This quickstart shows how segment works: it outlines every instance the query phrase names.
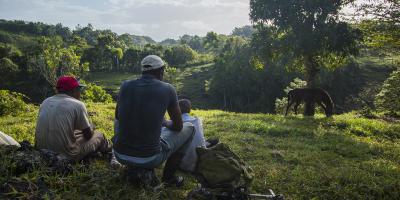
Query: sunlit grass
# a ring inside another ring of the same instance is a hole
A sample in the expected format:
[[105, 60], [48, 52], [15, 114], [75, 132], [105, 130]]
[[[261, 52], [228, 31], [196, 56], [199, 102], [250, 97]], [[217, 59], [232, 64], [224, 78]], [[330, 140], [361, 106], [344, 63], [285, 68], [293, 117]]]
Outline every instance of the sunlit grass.
[[[390, 123], [380, 120], [360, 118], [352, 113], [326, 118], [319, 116], [315, 118], [308, 118], [300, 116], [283, 117], [278, 115], [262, 114], [249, 114], [233, 113], [216, 110], [195, 110], [191, 113], [202, 118], [204, 125], [206, 137], [218, 137], [222, 142], [227, 144], [238, 154], [253, 167], [256, 175], [252, 188], [253, 192], [266, 193], [268, 188], [272, 188], [275, 192], [283, 194], [289, 199], [398, 199], [400, 195], [400, 145], [399, 140], [400, 124]], [[156, 199], [170, 195], [174, 199], [182, 199], [192, 189], [196, 186], [195, 180], [189, 176], [186, 186], [182, 189], [168, 189], [158, 194], [136, 188], [128, 184], [120, 171], [112, 170], [105, 161], [99, 160], [89, 166], [77, 165], [73, 174], [65, 177], [54, 175], [47, 175], [39, 170], [23, 175], [26, 179], [33, 180], [38, 177], [43, 177], [49, 188], [57, 197], [65, 199]], [[33, 142], [34, 129], [37, 113], [37, 109], [16, 117], [0, 117], [0, 129], [20, 141], [26, 139]], [[114, 104], [88, 104], [88, 109], [91, 115], [91, 120], [96, 126], [98, 130], [106, 134], [109, 139], [113, 136]], [[160, 177], [161, 168], [156, 171]]]

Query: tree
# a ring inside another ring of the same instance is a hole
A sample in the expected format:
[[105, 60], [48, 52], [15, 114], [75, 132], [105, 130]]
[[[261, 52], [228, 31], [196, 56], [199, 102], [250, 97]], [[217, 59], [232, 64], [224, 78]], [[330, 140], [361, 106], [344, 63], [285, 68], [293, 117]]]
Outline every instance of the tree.
[[16, 76], [19, 71], [19, 67], [11, 60], [9, 58], [3, 57], [4, 58], [0, 58], [0, 75], [1, 73], [0, 80], [1, 84], [0, 89], [5, 89], [2, 87], [5, 87], [13, 84], [12, 83], [12, 82]]
[[128, 48], [123, 55], [122, 61], [121, 61], [123, 66], [125, 70], [136, 72], [141, 72], [140, 62], [141, 56], [140, 58], [141, 52], [141, 50], [137, 48]]
[[36, 54], [31, 56], [28, 62], [31, 67], [39, 72], [51, 86], [55, 87], [56, 83], [58, 77], [64, 75], [78, 75], [84, 71], [88, 70], [87, 65], [81, 65], [81, 57], [76, 54], [74, 47], [64, 47], [61, 37], [55, 37], [51, 38], [41, 37], [39, 40], [39, 49]]
[[366, 43], [367, 47], [377, 50], [381, 50], [383, 54], [393, 53], [397, 54], [400, 50], [400, 1], [396, 0], [369, 0], [359, 5], [357, 14], [365, 18], [359, 26], [366, 36]]
[[219, 41], [218, 34], [214, 32], [208, 32], [205, 38], [204, 42], [204, 46], [206, 46], [208, 48], [214, 49], [218, 48]]
[[374, 19], [374, 20], [381, 21], [389, 22], [395, 24], [399, 24], [400, 22], [400, 1], [398, 0], [366, 0], [358, 7], [358, 11], [362, 16]]
[[[250, 0], [250, 17], [253, 22], [258, 24], [258, 29], [273, 29], [276, 35], [277, 41], [270, 44], [275, 53], [269, 59], [280, 57], [277, 59], [289, 61], [286, 66], [294, 66], [301, 71], [304, 72], [307, 83], [307, 87], [311, 88], [316, 87], [315, 81], [320, 69], [326, 67], [335, 68], [342, 65], [349, 55], [356, 55], [358, 52], [358, 41], [361, 40], [361, 35], [359, 30], [353, 28], [346, 23], [339, 20], [339, 10], [345, 6], [352, 2], [352, 0], [337, 0], [307, 1], [283, 0], [279, 1], [273, 0]], [[311, 102], [306, 102], [305, 115], [310, 116], [314, 115], [315, 111], [315, 105]], [[265, 36], [261, 35], [261, 37], [271, 37]]]
[[165, 54], [164, 57], [169, 64], [173, 66], [181, 66], [186, 64], [191, 61], [195, 59], [196, 53], [187, 45], [178, 45], [180, 46], [175, 46], [166, 50], [164, 54]]
[[255, 31], [255, 30], [252, 26], [248, 25], [241, 27], [235, 27], [232, 33], [232, 35], [236, 36], [240, 36], [248, 38], [250, 38]]
[[390, 76], [384, 83], [382, 89], [378, 95], [376, 97], [376, 102], [375, 102], [378, 108], [384, 111], [396, 112], [400, 112], [400, 100], [399, 102], [400, 96], [400, 69], [397, 69], [399, 70], [393, 72]]

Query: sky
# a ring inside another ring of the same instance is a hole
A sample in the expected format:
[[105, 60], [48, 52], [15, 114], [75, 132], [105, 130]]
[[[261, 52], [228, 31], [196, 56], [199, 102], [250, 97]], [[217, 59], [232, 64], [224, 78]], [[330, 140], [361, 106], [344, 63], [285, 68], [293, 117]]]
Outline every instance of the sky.
[[109, 29], [120, 34], [127, 33], [137, 35], [144, 35], [149, 36], [158, 41], [170, 38], [177, 39], [184, 34], [204, 36], [207, 32], [212, 31], [222, 34], [230, 34], [235, 27], [240, 27], [246, 25], [250, 25], [249, 15], [249, 0], [0, 0], [0, 19], [33, 21], [54, 24], [60, 23], [73, 29], [79, 24], [85, 27], [89, 22], [97, 29]]
[[176, 39], [185, 34], [204, 36], [207, 32], [212, 31], [223, 34], [230, 34], [234, 28], [250, 24], [248, 13], [249, 13], [249, 0], [0, 0], [0, 18], [10, 20], [21, 20], [47, 23], [52, 24], [60, 23], [73, 29], [78, 24], [84, 26], [90, 23], [97, 29], [109, 29], [120, 34], [126, 33], [149, 36], [158, 41], [168, 38]]

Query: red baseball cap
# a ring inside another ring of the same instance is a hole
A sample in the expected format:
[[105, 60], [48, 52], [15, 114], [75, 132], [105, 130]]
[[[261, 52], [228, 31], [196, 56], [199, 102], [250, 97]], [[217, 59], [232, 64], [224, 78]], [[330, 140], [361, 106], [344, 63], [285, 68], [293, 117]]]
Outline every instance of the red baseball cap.
[[71, 76], [62, 76], [58, 79], [56, 87], [58, 91], [64, 91], [64, 92], [72, 90], [78, 87], [85, 87], [85, 85], [81, 85], [76, 78], [75, 78]]

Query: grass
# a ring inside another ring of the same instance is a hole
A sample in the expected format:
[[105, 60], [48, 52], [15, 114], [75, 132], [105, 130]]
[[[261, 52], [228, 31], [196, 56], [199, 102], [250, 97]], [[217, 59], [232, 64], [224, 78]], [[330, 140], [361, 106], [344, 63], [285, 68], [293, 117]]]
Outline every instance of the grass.
[[[219, 137], [222, 142], [227, 144], [241, 157], [252, 166], [256, 174], [252, 187], [253, 192], [266, 193], [268, 188], [285, 195], [287, 199], [400, 199], [400, 124], [371, 119], [359, 118], [352, 113], [326, 118], [319, 116], [315, 118], [306, 118], [298, 116], [285, 117], [276, 115], [262, 114], [249, 114], [233, 113], [216, 110], [194, 110], [193, 114], [199, 116], [203, 119], [206, 137]], [[0, 179], [0, 185], [9, 180], [21, 180], [34, 184], [38, 177], [42, 178], [56, 199], [183, 199], [190, 190], [197, 186], [193, 177], [187, 176], [188, 180], [184, 188], [163, 190], [159, 193], [154, 193], [130, 186], [120, 171], [111, 169], [106, 161], [98, 160], [89, 165], [81, 164], [74, 166], [74, 173], [68, 176], [50, 175], [40, 169], [16, 177], [8, 173]], [[31, 111], [17, 116], [10, 116], [0, 117], [0, 129], [20, 141], [26, 139], [33, 143], [37, 108], [31, 108]], [[92, 121], [109, 139], [113, 134], [113, 118], [114, 104], [88, 104], [88, 109], [91, 114]], [[15, 198], [38, 195], [36, 190], [28, 192], [15, 191], [11, 196]], [[0, 164], [0, 169], [9, 169], [6, 161]], [[159, 176], [162, 169], [156, 169]], [[5, 160], [5, 154], [1, 160]]]
[[116, 92], [118, 91], [120, 86], [123, 81], [135, 79], [140, 76], [139, 75], [131, 73], [125, 72], [91, 72], [86, 78], [87, 80], [96, 84], [108, 90]]

